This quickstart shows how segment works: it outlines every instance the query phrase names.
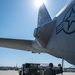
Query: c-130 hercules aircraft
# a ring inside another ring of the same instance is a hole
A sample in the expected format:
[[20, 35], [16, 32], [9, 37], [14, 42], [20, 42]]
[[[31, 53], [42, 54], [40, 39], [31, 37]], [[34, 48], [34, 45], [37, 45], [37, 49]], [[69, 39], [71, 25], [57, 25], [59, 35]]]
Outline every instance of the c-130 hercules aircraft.
[[4, 38], [0, 38], [0, 47], [4, 47], [16, 49], [28, 51], [31, 51], [35, 53], [47, 53], [52, 55], [56, 57], [63, 58], [70, 63], [75, 65], [75, 0], [71, 0], [71, 2], [62, 9], [56, 16], [56, 17], [52, 20], [44, 4], [39, 8], [38, 19], [38, 24], [36, 29], [35, 27], [34, 34], [35, 40], [26, 40], [14, 39]]

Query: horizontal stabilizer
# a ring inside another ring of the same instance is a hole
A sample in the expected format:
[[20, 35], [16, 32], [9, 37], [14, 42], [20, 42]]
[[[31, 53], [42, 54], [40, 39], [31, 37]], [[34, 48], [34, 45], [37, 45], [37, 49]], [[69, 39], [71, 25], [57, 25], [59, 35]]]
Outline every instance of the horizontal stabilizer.
[[36, 52], [37, 51], [38, 53], [38, 50], [33, 47], [32, 46], [33, 40], [27, 40], [15, 39], [2, 38], [0, 38], [0, 47], [3, 47], [16, 49], [28, 51]]

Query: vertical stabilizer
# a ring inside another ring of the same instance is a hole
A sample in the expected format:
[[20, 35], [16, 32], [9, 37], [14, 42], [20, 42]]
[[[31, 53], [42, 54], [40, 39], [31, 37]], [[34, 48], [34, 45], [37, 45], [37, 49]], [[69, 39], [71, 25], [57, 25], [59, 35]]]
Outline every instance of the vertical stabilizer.
[[38, 27], [42, 26], [47, 23], [51, 21], [51, 18], [44, 4], [43, 3], [41, 7], [40, 5], [38, 16]]

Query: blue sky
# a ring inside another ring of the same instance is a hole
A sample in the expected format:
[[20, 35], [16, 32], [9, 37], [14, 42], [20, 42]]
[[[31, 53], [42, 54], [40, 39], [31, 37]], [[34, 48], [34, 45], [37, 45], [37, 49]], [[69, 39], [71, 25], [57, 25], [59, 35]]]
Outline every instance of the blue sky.
[[[23, 39], [29, 39], [33, 40], [34, 39], [33, 34], [34, 29], [37, 25], [37, 19], [38, 13], [38, 9], [35, 7], [34, 0], [0, 0], [0, 38], [8, 38]], [[57, 64], [61, 63], [61, 59], [56, 58], [48, 54], [43, 53], [41, 54], [35, 53], [37, 54], [33, 54], [30, 52], [22, 51], [14, 49], [4, 48], [0, 47], [0, 66], [16, 66], [16, 63], [19, 67], [20, 66], [24, 63], [29, 63], [27, 62], [36, 63], [46, 63], [53, 62], [56, 67], [57, 65]], [[52, 18], [53, 19], [56, 14], [71, 0], [46, 0], [46, 3], [45, 4], [48, 10], [48, 11]], [[69, 67], [72, 65], [70, 64], [65, 61], [64, 67]]]

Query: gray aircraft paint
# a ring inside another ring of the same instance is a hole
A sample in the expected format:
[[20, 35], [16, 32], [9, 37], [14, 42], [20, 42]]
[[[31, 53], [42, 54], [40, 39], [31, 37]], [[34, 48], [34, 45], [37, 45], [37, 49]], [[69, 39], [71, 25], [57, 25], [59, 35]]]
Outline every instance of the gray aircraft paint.
[[51, 18], [49, 15], [47, 10], [44, 4], [42, 5], [44, 6], [40, 7], [38, 17], [38, 23], [37, 27], [34, 32], [35, 40], [26, 40], [14, 39], [4, 38], [0, 38], [0, 46], [3, 47], [11, 48], [21, 50], [30, 51], [38, 53], [47, 53], [57, 57], [63, 58], [69, 62], [70, 63], [75, 65], [75, 45], [74, 47], [75, 43], [75, 0], [71, 0], [71, 2], [67, 5], [65, 6], [63, 10], [62, 10], [57, 14], [53, 20]]

